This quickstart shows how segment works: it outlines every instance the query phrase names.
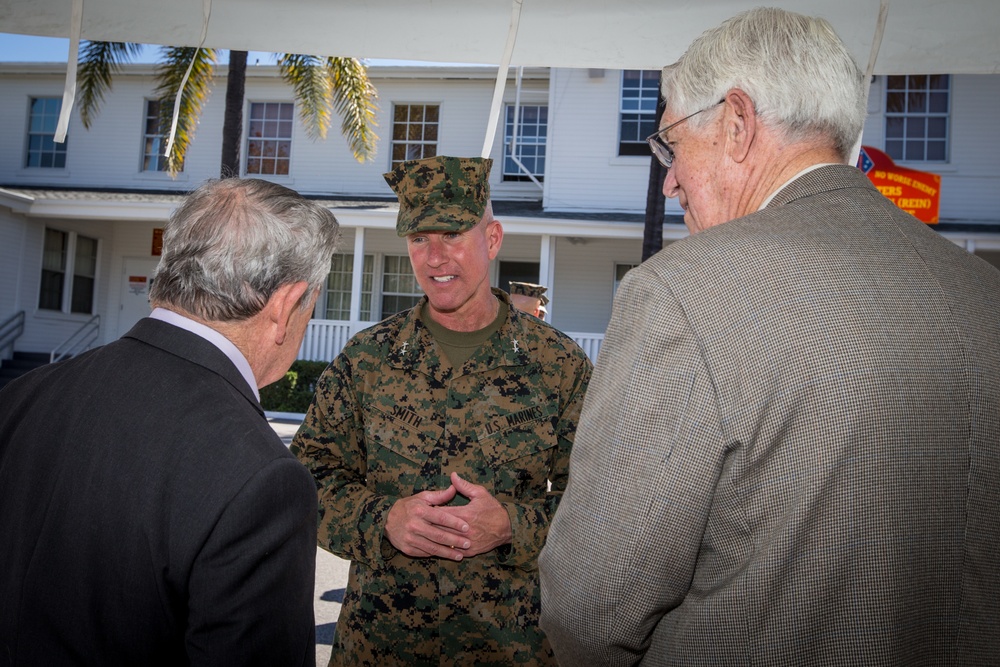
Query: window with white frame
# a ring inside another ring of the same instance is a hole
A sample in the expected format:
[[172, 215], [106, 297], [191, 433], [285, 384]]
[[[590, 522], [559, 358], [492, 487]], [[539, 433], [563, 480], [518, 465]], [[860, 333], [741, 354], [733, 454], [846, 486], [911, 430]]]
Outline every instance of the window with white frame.
[[650, 154], [645, 138], [656, 131], [658, 121], [656, 114], [659, 97], [659, 70], [623, 70], [621, 81], [619, 123], [619, 144], [618, 155], [623, 156], [649, 156]]
[[382, 298], [380, 318], [385, 318], [415, 305], [423, 295], [415, 277], [408, 256], [398, 256], [386, 255], [384, 259], [384, 264], [382, 276]]
[[[331, 270], [327, 280], [325, 318], [333, 320], [349, 320], [353, 283], [354, 253], [338, 253], [333, 256], [331, 263]], [[374, 267], [375, 259], [374, 255], [365, 254], [363, 262], [360, 311], [359, 316], [360, 321], [371, 321]]]
[[895, 160], [935, 162], [948, 161], [948, 131], [950, 104], [950, 75], [940, 75], [910, 75], [886, 76], [885, 152]]
[[246, 174], [289, 176], [293, 125], [294, 121], [294, 107], [293, 103], [264, 102], [250, 104], [249, 112]]
[[636, 264], [620, 263], [615, 263], [615, 272], [613, 286], [613, 292], [612, 297], [614, 298], [621, 283], [628, 271], [629, 271], [639, 265]]
[[73, 313], [93, 314], [98, 251], [98, 240], [74, 233], [46, 228], [43, 249], [43, 256], [38, 305], [39, 309]]
[[396, 104], [393, 108], [392, 140], [390, 169], [404, 161], [437, 156], [437, 147], [439, 123], [439, 106], [426, 104]]
[[[544, 180], [547, 128], [547, 105], [523, 105], [517, 108], [509, 104], [506, 108], [505, 136], [504, 143], [504, 157], [502, 181], [524, 181], [531, 180], [527, 174], [531, 174], [539, 181]], [[514, 140], [515, 114], [517, 123], [516, 143]], [[511, 153], [512, 142], [514, 149]]]
[[159, 100], [146, 99], [145, 107], [143, 142], [143, 150], [141, 166], [141, 172], [167, 172], [167, 159], [164, 153], [166, 138], [160, 131], [160, 114], [161, 104]]
[[61, 98], [31, 98], [30, 103], [28, 137], [25, 166], [31, 168], [65, 168], [66, 162], [68, 140], [62, 143], [55, 143], [54, 139], [62, 104]]

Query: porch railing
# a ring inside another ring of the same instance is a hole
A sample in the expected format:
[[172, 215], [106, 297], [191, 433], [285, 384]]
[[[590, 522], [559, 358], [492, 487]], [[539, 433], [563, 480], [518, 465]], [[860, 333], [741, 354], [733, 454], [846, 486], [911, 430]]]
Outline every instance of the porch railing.
[[336, 320], [326, 320], [314, 319], [309, 322], [298, 356], [298, 360], [313, 361], [330, 361], [335, 358], [354, 334], [373, 324], [372, 322], [355, 322]]
[[604, 334], [592, 333], [566, 332], [567, 335], [574, 339], [587, 355], [592, 362], [596, 363], [599, 351], [604, 339]]
[[52, 351], [50, 355], [50, 361], [55, 362], [75, 356], [89, 349], [98, 338], [100, 330], [100, 315], [94, 315], [72, 334]]
[[[309, 323], [298, 356], [298, 360], [319, 361], [331, 361], [342, 349], [354, 334], [374, 324], [373, 322], [357, 322], [313, 319]], [[567, 332], [582, 348], [592, 361], [596, 361], [599, 350], [605, 334], [589, 333]]]

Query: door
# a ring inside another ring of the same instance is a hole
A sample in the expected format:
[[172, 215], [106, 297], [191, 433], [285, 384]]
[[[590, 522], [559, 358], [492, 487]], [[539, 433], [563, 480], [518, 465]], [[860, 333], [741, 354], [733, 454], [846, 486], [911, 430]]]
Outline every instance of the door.
[[116, 338], [120, 337], [129, 331], [134, 324], [151, 312], [151, 308], [149, 304], [149, 289], [152, 283], [152, 277], [158, 263], [158, 258], [152, 257], [145, 258], [124, 258], [122, 276], [119, 319]]

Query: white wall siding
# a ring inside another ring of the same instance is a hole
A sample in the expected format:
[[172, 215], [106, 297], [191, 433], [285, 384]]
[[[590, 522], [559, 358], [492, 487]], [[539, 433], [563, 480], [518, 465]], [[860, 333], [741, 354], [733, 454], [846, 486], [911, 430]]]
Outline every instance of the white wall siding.
[[565, 238], [559, 238], [556, 242], [556, 264], [553, 324], [564, 331], [604, 333], [611, 314], [614, 268], [616, 263], [639, 264], [641, 257], [641, 242], [628, 240], [600, 239], [587, 239], [582, 243], [574, 244]]
[[20, 289], [21, 278], [25, 261], [25, 247], [28, 230], [28, 224], [25, 219], [0, 208], [0, 323], [18, 311], [28, 309], [31, 305], [23, 301]]
[[[619, 103], [621, 72], [617, 70], [605, 70], [602, 78], [591, 78], [588, 69], [552, 69], [550, 88], [550, 122], [548, 171], [544, 204], [547, 209], [558, 211], [589, 211], [596, 210], [640, 213], [644, 211], [651, 157], [618, 156]], [[680, 209], [674, 200], [667, 200], [667, 214], [680, 213]]]
[[[1000, 219], [1000, 161], [997, 150], [1000, 140], [1000, 124], [996, 119], [996, 111], [1000, 106], [1000, 76], [976, 75], [952, 76], [952, 111], [949, 124], [950, 140], [950, 162], [936, 173], [942, 174], [941, 219], [960, 219], [979, 220], [997, 223]], [[928, 165], [927, 171], [936, 171], [935, 165]]]

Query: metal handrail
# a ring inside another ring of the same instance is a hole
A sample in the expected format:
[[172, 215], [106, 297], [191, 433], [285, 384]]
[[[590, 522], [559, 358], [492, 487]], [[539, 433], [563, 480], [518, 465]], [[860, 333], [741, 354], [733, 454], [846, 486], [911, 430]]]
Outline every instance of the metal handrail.
[[81, 352], [87, 350], [90, 346], [97, 338], [99, 334], [99, 329], [100, 315], [94, 315], [78, 329], [52, 351], [50, 355], [50, 362], [55, 362], [75, 356]]
[[0, 324], [0, 358], [4, 358], [4, 350], [9, 347], [13, 350], [13, 345], [16, 340], [24, 331], [25, 311], [22, 310], [16, 313]]

